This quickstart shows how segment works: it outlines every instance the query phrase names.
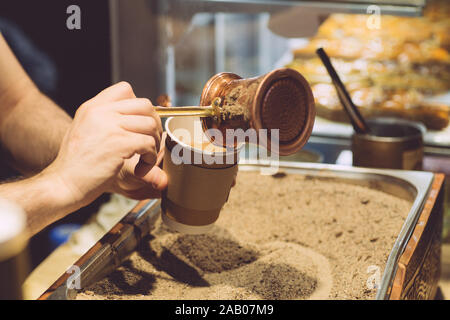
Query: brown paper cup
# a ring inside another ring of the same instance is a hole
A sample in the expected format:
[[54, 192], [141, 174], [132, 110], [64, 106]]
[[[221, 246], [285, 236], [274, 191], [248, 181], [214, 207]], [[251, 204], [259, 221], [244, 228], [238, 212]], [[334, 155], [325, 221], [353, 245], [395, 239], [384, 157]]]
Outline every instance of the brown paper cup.
[[238, 155], [241, 147], [227, 151], [223, 148], [212, 145], [204, 133], [199, 117], [174, 117], [167, 120], [165, 124], [167, 135], [163, 165], [163, 169], [168, 177], [168, 186], [162, 197], [162, 219], [166, 225], [179, 232], [190, 234], [200, 234], [209, 231], [219, 216], [220, 212], [228, 197], [233, 181], [238, 169]]

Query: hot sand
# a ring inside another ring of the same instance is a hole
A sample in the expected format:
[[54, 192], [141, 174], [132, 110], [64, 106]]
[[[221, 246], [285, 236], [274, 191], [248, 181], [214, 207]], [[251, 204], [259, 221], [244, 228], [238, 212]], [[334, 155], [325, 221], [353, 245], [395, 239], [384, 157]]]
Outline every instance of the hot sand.
[[392, 247], [411, 206], [410, 202], [369, 188], [330, 181], [324, 181], [307, 176], [293, 175], [262, 176], [257, 173], [239, 172], [237, 185], [232, 189], [228, 203], [224, 207], [213, 231], [204, 235], [184, 235], [172, 232], [159, 222], [152, 233], [119, 269], [78, 295], [77, 299], [324, 299], [373, 299], [377, 290], [368, 288], [366, 282], [373, 273], [367, 270], [371, 266], [378, 267], [381, 275]]

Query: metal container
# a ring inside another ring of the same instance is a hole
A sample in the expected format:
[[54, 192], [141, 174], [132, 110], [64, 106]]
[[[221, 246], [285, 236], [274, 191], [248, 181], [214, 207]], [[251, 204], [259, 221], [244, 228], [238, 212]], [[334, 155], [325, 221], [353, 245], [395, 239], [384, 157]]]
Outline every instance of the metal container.
[[[429, 256], [439, 259], [440, 238], [438, 230], [442, 224], [442, 191], [443, 176], [428, 172], [424, 172], [348, 167], [324, 164], [287, 162], [280, 162], [280, 169], [289, 174], [308, 175], [332, 181], [349, 183], [372, 188], [412, 201], [411, 209], [400, 231], [389, 255], [377, 292], [376, 299], [434, 297], [439, 276], [440, 263]], [[142, 202], [75, 263], [82, 270], [79, 275], [81, 286], [85, 288], [119, 266], [136, 248], [139, 242], [152, 228], [160, 212], [160, 200], [148, 200]], [[76, 295], [77, 290], [67, 287], [68, 274], [64, 274], [38, 299], [73, 299]], [[250, 160], [239, 165], [239, 169], [245, 171], [259, 171], [264, 166]], [[425, 291], [425, 296], [419, 296]]]
[[371, 129], [371, 134], [364, 134], [354, 133], [352, 137], [353, 165], [360, 167], [385, 168], [395, 169], [416, 170], [422, 169], [423, 151], [423, 136], [426, 130], [422, 124], [406, 120], [390, 118], [376, 118], [367, 121]]

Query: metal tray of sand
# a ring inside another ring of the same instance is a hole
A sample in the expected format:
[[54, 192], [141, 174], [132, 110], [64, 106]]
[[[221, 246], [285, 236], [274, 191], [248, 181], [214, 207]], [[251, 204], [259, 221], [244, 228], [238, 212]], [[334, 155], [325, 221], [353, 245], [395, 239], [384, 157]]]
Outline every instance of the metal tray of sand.
[[440, 273], [440, 233], [442, 222], [442, 175], [424, 172], [343, 167], [323, 164], [280, 162], [278, 174], [262, 176], [259, 171], [267, 167], [256, 162], [248, 162], [239, 164], [240, 171], [237, 182], [212, 232], [201, 235], [185, 235], [172, 232], [160, 222], [160, 200], [143, 201], [114, 227], [75, 264], [81, 270], [76, 274], [63, 274], [39, 299], [427, 299], [434, 298]]

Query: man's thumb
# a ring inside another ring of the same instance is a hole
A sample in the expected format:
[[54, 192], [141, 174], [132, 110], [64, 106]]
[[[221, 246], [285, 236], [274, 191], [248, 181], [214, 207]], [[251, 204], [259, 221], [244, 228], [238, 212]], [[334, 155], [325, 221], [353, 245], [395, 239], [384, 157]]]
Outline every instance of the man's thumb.
[[166, 174], [162, 169], [157, 166], [153, 166], [150, 171], [149, 171], [142, 177], [141, 178], [143, 181], [152, 185], [154, 189], [159, 190], [164, 190], [167, 186], [168, 182], [168, 178]]

